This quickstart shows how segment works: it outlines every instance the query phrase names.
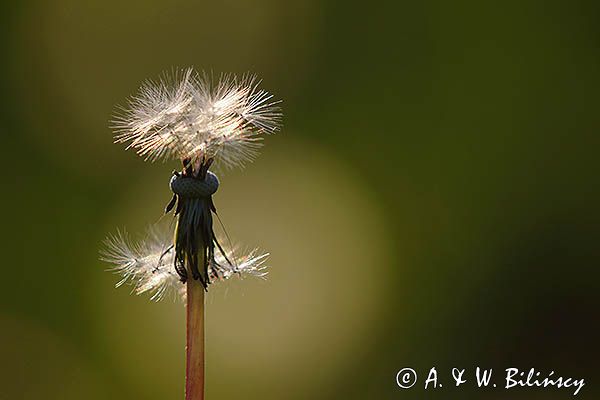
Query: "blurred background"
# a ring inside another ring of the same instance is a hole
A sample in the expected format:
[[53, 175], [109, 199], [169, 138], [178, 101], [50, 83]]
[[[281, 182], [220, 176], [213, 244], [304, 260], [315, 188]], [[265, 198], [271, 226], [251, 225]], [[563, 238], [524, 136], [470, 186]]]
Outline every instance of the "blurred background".
[[[170, 195], [167, 182], [178, 163], [149, 164], [113, 142], [108, 120], [144, 80], [178, 66], [218, 72], [255, 72], [283, 104], [285, 116], [283, 133], [268, 137], [261, 156], [245, 169], [224, 172], [215, 201], [229, 234], [237, 243], [271, 252], [268, 281], [248, 279], [214, 286], [207, 303], [207, 399], [377, 399], [410, 398], [561, 399], [570, 397], [573, 390], [451, 388], [450, 368], [527, 368], [587, 379], [579, 397], [598, 397], [600, 187], [599, 183], [600, 6], [594, 1], [421, 2], [255, 1], [104, 1], [46, 0], [2, 4], [1, 116], [4, 225], [0, 301], [0, 399], [183, 399], [185, 324], [183, 304], [168, 299], [158, 303], [113, 286], [118, 280], [97, 257], [103, 239], [120, 227], [139, 235], [160, 218]], [[395, 383], [396, 372], [405, 367], [415, 368], [422, 377], [416, 388], [402, 392]], [[435, 365], [445, 389], [423, 391], [423, 374]]]

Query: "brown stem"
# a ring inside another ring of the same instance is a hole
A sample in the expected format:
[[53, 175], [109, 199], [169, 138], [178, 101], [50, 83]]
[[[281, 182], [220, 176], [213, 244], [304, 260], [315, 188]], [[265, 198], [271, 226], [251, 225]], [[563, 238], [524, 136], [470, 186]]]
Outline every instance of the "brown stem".
[[205, 291], [200, 281], [190, 277], [187, 281], [187, 334], [186, 357], [186, 400], [204, 400], [204, 295]]

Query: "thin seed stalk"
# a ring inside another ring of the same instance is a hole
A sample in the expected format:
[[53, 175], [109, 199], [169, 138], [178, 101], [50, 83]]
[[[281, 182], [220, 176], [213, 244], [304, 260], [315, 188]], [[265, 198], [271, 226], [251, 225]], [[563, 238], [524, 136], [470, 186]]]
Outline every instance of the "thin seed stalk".
[[[186, 379], [185, 400], [204, 400], [205, 366], [205, 350], [204, 323], [205, 305], [204, 301], [205, 293], [205, 289], [200, 280], [194, 278], [188, 258], [186, 259], [187, 279], [186, 287], [187, 291], [186, 320]], [[198, 172], [193, 170], [189, 162], [184, 160], [182, 174], [185, 176], [197, 176]], [[198, 253], [198, 261], [197, 265], [204, 265], [205, 261], [205, 254], [203, 250]], [[178, 235], [178, 228], [175, 229], [175, 242], [177, 245]], [[176, 224], [179, 226], [181, 214]], [[201, 236], [200, 240], [205, 240]], [[205, 246], [199, 246], [200, 249]]]
[[186, 400], [204, 400], [204, 340], [204, 298], [205, 290], [200, 281], [190, 277], [187, 281], [187, 331], [186, 354]]

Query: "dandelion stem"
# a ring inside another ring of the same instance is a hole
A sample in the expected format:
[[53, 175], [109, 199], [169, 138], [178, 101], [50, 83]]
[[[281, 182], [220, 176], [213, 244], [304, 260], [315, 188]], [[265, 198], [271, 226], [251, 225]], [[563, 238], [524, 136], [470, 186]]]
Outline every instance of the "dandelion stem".
[[204, 400], [204, 296], [205, 290], [200, 281], [195, 279], [187, 279], [187, 334], [186, 357], [186, 400]]

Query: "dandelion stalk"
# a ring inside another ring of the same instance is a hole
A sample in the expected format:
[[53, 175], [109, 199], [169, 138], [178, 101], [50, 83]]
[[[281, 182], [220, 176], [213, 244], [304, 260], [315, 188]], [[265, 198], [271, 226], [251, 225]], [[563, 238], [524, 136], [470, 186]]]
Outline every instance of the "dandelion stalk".
[[225, 249], [213, 230], [213, 215], [217, 212], [212, 198], [219, 186], [219, 179], [209, 169], [215, 163], [226, 167], [241, 166], [255, 157], [264, 133], [272, 133], [279, 129], [280, 112], [271, 95], [258, 87], [260, 82], [248, 74], [240, 79], [225, 75], [215, 84], [208, 77], [187, 69], [180, 74], [166, 75], [158, 82], [147, 82], [115, 121], [115, 142], [126, 144], [147, 160], [178, 159], [184, 164], [182, 170], [174, 172], [169, 184], [174, 196], [164, 212], [174, 211], [176, 222], [173, 242], [169, 243], [167, 234], [151, 229], [146, 239], [136, 244], [131, 244], [126, 234], [120, 232], [108, 238], [101, 258], [114, 265], [113, 270], [123, 276], [117, 286], [127, 283], [133, 285], [136, 293], [152, 292], [152, 299], [158, 300], [171, 291], [187, 299], [186, 382], [186, 400], [204, 400], [204, 334], [205, 294], [211, 282], [227, 280], [235, 275], [251, 275], [262, 277], [266, 275], [264, 262], [268, 254], [260, 254], [255, 250], [237, 258], [233, 257], [233, 249]]
[[204, 298], [205, 290], [198, 280], [188, 280], [187, 285], [187, 310], [186, 315], [187, 319], [186, 362], [186, 379], [185, 400], [204, 400], [204, 362], [205, 355], [204, 346], [205, 345], [204, 324], [205, 305]]

